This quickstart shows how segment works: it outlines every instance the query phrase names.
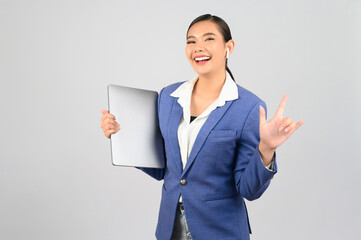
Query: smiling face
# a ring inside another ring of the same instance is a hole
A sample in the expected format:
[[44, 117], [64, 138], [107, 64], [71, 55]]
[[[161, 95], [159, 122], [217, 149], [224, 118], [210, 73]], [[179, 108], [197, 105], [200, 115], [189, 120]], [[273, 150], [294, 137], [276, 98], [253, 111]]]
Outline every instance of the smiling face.
[[185, 52], [189, 62], [195, 71], [200, 75], [206, 75], [214, 73], [221, 71], [225, 71], [226, 58], [227, 52], [227, 46], [230, 50], [230, 53], [233, 49], [233, 41], [231, 40], [226, 44], [224, 40], [223, 36], [219, 30], [217, 24], [211, 21], [202, 21], [193, 25], [189, 30], [187, 36], [187, 43]]

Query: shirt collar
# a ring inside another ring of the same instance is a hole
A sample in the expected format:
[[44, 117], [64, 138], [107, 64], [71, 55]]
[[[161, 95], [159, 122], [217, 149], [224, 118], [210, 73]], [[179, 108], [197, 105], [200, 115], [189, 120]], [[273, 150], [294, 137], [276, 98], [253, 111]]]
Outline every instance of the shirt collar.
[[[215, 108], [220, 107], [224, 105], [226, 101], [230, 101], [234, 100], [238, 98], [238, 89], [236, 83], [232, 80], [230, 76], [227, 71], [226, 76], [226, 80], [223, 86], [219, 96], [198, 118], [208, 116]], [[185, 82], [178, 87], [174, 92], [169, 95], [173, 97], [178, 97], [178, 103], [182, 106], [184, 114], [184, 119], [190, 118], [190, 102], [193, 88], [199, 77], [197, 76], [191, 80]]]

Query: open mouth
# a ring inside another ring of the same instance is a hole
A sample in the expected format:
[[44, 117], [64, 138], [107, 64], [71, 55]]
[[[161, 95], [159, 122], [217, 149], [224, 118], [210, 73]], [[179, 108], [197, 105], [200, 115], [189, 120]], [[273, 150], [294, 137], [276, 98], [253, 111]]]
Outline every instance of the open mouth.
[[211, 58], [212, 57], [205, 56], [203, 57], [197, 57], [193, 59], [197, 62], [197, 63], [209, 61]]

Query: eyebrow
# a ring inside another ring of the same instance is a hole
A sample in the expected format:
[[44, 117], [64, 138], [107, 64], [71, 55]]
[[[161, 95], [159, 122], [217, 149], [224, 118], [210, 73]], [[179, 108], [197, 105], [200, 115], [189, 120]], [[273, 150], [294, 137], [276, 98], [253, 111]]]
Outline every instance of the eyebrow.
[[[216, 36], [216, 34], [209, 32], [211, 33], [207, 33], [203, 34], [203, 37], [208, 35], [212, 35]], [[195, 36], [188, 36], [187, 39], [191, 38], [195, 38]]]

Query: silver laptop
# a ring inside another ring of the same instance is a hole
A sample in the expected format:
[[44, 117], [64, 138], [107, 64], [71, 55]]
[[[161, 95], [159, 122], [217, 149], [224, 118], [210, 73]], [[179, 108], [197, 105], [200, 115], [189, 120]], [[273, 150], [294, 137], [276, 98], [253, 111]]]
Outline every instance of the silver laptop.
[[108, 102], [109, 112], [113, 114], [120, 125], [120, 131], [111, 135], [111, 153], [113, 165], [122, 166], [144, 167], [151, 168], [164, 168], [164, 147], [162, 138], [160, 133], [158, 117], [157, 104], [158, 93], [154, 91], [133, 88], [115, 85], [108, 85]]

